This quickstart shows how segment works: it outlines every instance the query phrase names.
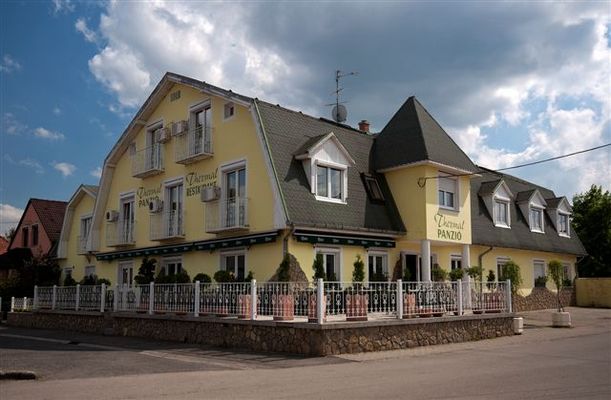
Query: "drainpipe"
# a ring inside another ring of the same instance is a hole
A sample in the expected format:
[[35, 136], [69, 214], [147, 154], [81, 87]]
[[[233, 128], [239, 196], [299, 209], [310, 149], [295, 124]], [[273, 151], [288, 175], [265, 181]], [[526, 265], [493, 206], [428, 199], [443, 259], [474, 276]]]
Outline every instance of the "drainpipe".
[[483, 267], [482, 265], [483, 261], [483, 256], [484, 256], [493, 250], [495, 248], [492, 246], [478, 256], [478, 265], [481, 270], [480, 273], [480, 281], [483, 281]]
[[295, 227], [293, 223], [289, 224], [290, 228], [287, 233], [283, 240], [283, 258], [287, 255], [288, 251], [288, 243], [289, 239], [293, 234], [295, 230]]

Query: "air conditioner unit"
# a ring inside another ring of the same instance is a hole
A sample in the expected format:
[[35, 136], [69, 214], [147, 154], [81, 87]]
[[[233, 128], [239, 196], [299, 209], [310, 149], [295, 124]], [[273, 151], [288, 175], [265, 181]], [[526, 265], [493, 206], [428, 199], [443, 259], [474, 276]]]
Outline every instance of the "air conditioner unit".
[[156, 141], [159, 143], [164, 143], [170, 140], [171, 136], [171, 133], [169, 128], [167, 127], [163, 127], [165, 128], [161, 128], [156, 131]]
[[172, 135], [176, 136], [177, 135], [181, 135], [187, 132], [188, 128], [188, 126], [187, 121], [183, 120], [175, 122], [172, 126]]
[[106, 212], [106, 221], [109, 222], [114, 222], [118, 220], [119, 215], [118, 211], [114, 210], [110, 210]]
[[207, 186], [201, 189], [201, 201], [204, 202], [208, 202], [216, 200], [220, 197], [220, 188], [216, 186]]
[[163, 210], [163, 201], [159, 199], [153, 199], [148, 203], [149, 211], [149, 212], [153, 213], [157, 213]]

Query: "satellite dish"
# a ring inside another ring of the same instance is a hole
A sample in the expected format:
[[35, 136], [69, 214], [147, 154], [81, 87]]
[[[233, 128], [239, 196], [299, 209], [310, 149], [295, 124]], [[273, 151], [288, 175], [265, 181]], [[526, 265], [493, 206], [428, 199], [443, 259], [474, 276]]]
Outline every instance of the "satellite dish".
[[345, 106], [341, 104], [334, 106], [332, 110], [332, 119], [338, 123], [342, 123], [346, 121], [347, 119], [347, 110]]

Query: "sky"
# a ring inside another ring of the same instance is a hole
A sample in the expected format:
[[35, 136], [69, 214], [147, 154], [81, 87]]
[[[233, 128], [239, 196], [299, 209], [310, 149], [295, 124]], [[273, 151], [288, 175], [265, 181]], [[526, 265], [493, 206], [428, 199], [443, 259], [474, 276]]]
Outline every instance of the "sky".
[[[483, 2], [417, 2], [395, 1], [370, 2], [260, 1], [253, 2], [151, 1], [81, 1], [71, 0], [23, 1], [3, 0], [0, 5], [0, 233], [17, 224], [29, 197], [68, 200], [81, 183], [97, 185], [104, 159], [139, 107], [166, 71], [182, 74], [315, 116], [329, 117], [334, 96], [336, 70], [359, 73], [342, 79], [341, 100], [346, 102], [349, 124], [355, 127], [362, 118], [370, 121], [372, 131], [380, 131], [407, 98], [414, 94], [466, 153], [479, 165], [495, 169], [526, 163], [611, 143], [611, 2]], [[611, 147], [535, 166], [511, 170], [512, 174], [551, 189], [570, 198], [595, 184], [611, 189]]]

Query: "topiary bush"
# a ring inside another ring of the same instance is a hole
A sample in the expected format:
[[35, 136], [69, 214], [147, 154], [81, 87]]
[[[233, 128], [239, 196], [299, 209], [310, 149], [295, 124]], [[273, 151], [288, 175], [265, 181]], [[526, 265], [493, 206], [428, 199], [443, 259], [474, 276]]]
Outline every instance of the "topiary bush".
[[225, 270], [220, 270], [216, 272], [215, 273], [213, 277], [215, 281], [219, 283], [223, 283], [234, 282], [235, 280], [233, 273]]
[[364, 281], [365, 275], [364, 267], [364, 263], [360, 255], [361, 254], [357, 254], [353, 266], [352, 281], [356, 283], [361, 283]]
[[564, 273], [564, 269], [561, 263], [557, 260], [551, 260], [548, 264], [548, 275], [554, 284], [556, 288], [557, 292], [557, 297], [558, 311], [563, 313], [564, 309], [561, 302], [560, 292], [563, 286]]
[[154, 274], [156, 267], [156, 259], [145, 256], [142, 261], [138, 271], [138, 274], [134, 277], [134, 281], [138, 284], [142, 285], [147, 284], [151, 282], [156, 281]]
[[321, 254], [316, 254], [312, 267], [314, 272], [313, 279], [315, 280], [319, 279], [323, 279], [323, 280], [327, 278], [325, 273], [324, 266], [323, 255]]
[[210, 276], [204, 273], [199, 273], [195, 275], [193, 279], [193, 283], [196, 283], [194, 282], [198, 281], [201, 283], [211, 283], [212, 280]]

